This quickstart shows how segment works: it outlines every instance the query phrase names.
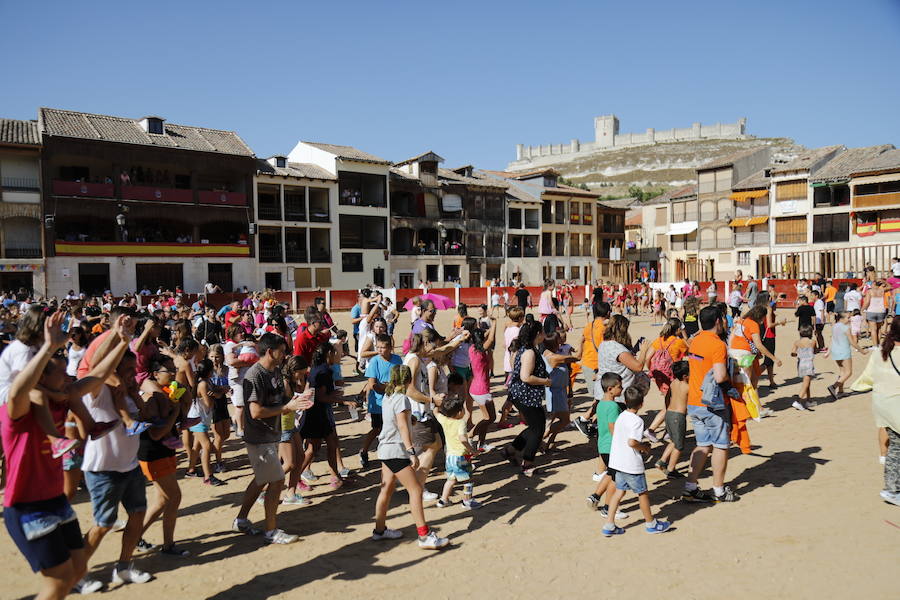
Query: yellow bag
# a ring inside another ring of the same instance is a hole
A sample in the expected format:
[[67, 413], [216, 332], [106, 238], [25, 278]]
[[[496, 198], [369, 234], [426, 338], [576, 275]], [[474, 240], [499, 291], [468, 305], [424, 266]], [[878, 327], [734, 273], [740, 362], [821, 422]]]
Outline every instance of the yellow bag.
[[753, 419], [758, 422], [761, 420], [760, 414], [761, 410], [761, 403], [759, 397], [758, 390], [754, 387], [748, 384], [745, 384], [742, 391], [742, 398], [746, 406], [748, 412]]

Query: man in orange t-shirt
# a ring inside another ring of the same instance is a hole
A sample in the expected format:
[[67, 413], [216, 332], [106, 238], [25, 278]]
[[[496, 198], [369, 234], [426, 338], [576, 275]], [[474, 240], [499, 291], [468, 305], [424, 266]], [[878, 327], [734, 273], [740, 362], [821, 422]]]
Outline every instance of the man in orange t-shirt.
[[603, 339], [606, 323], [612, 311], [609, 303], [600, 301], [592, 303], [592, 310], [593, 320], [585, 325], [583, 332], [581, 370], [588, 393], [593, 396], [594, 400], [586, 412], [587, 417], [577, 416], [573, 422], [578, 430], [586, 436], [591, 437], [588, 427], [589, 422], [594, 418], [597, 403], [603, 396], [603, 391], [599, 384], [601, 374], [596, 373], [598, 366], [598, 357], [597, 350]]
[[[686, 481], [682, 499], [692, 502], [730, 502], [738, 499], [737, 494], [724, 484], [727, 465], [731, 422], [728, 407], [723, 410], [712, 410], [702, 403], [702, 383], [708, 372], [713, 369], [715, 381], [721, 385], [729, 381], [727, 366], [727, 346], [718, 336], [723, 330], [723, 315], [716, 306], [707, 306], [699, 312], [699, 323], [702, 330], [691, 341], [688, 352], [689, 372], [688, 414], [693, 426], [697, 445], [691, 456], [690, 473]], [[697, 481], [711, 453], [712, 455], [713, 483], [713, 493], [700, 490]]]

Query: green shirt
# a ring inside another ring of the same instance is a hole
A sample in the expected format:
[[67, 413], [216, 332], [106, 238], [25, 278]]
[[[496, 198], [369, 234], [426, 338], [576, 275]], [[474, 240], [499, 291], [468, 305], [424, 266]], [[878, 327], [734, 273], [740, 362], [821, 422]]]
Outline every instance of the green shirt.
[[615, 401], [603, 400], [599, 400], [596, 411], [598, 436], [597, 446], [600, 454], [610, 454], [613, 433], [610, 431], [609, 424], [614, 424], [621, 411], [619, 404]]

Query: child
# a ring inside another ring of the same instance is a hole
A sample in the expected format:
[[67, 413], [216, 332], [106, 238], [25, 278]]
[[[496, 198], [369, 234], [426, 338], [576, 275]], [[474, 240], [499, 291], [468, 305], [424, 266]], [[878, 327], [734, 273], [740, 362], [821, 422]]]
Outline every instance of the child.
[[360, 402], [367, 398], [367, 411], [371, 420], [371, 429], [364, 437], [359, 456], [361, 463], [362, 469], [369, 469], [369, 463], [368, 453], [371, 445], [382, 430], [382, 404], [385, 386], [389, 382], [392, 368], [402, 364], [401, 358], [393, 352], [393, 345], [390, 337], [385, 334], [375, 341], [378, 354], [370, 359], [366, 368], [365, 375], [368, 380], [360, 395]]
[[186, 449], [188, 456], [188, 468], [184, 477], [198, 477], [195, 468], [198, 457], [200, 461], [205, 484], [213, 486], [220, 486], [226, 483], [213, 475], [210, 459], [211, 449], [211, 443], [208, 434], [212, 427], [212, 412], [216, 397], [220, 393], [211, 381], [214, 367], [212, 361], [207, 358], [199, 362], [196, 372], [197, 389], [187, 416], [191, 419], [199, 419], [198, 423], [188, 428]]
[[470, 481], [473, 469], [468, 459], [478, 453], [477, 449], [473, 447], [467, 437], [465, 425], [465, 407], [464, 400], [458, 395], [448, 395], [443, 401], [436, 416], [442, 428], [446, 442], [446, 454], [445, 465], [447, 480], [443, 488], [442, 495], [437, 501], [437, 507], [446, 507], [452, 504], [450, 497], [454, 486], [457, 481], [463, 483], [463, 506], [469, 509], [476, 509], [481, 507], [480, 503], [473, 499], [473, 485]]
[[482, 304], [479, 308], [479, 313], [477, 319], [478, 323], [478, 327], [486, 331], [491, 327], [492, 323], [492, 319], [488, 315], [488, 310], [486, 304]]
[[462, 327], [463, 320], [468, 317], [467, 310], [467, 305], [463, 303], [460, 303], [457, 308], [458, 313], [453, 322], [453, 329], [458, 329]]
[[816, 402], [810, 400], [810, 387], [812, 378], [816, 375], [814, 364], [814, 358], [816, 350], [816, 343], [813, 337], [814, 330], [812, 324], [804, 324], [799, 329], [800, 338], [795, 341], [790, 355], [797, 358], [798, 376], [803, 378], [801, 391], [798, 399], [791, 404], [796, 410], [806, 410], [816, 406]]
[[683, 359], [672, 365], [673, 377], [670, 387], [669, 403], [665, 415], [666, 429], [670, 440], [660, 459], [656, 462], [656, 466], [670, 479], [683, 478], [683, 474], [677, 471], [677, 465], [684, 447], [686, 432], [686, 421], [688, 390], [689, 363]]
[[853, 310], [852, 316], [850, 318], [850, 339], [857, 344], [858, 343], [863, 323], [863, 317], [859, 308]]
[[552, 425], [548, 427], [545, 436], [545, 440], [541, 447], [544, 452], [550, 452], [553, 448], [556, 436], [570, 424], [570, 410], [567, 393], [570, 381], [569, 373], [571, 365], [580, 359], [580, 355], [571, 355], [572, 347], [565, 343], [565, 332], [554, 331], [544, 335], [544, 349], [541, 358], [544, 362], [550, 379], [551, 385], [545, 388], [545, 408]]
[[[595, 509], [600, 505], [603, 494], [607, 493], [607, 503], [600, 507], [601, 514], [605, 519], [607, 515], [608, 503], [614, 489], [615, 471], [608, 467], [610, 458], [610, 452], [614, 429], [614, 425], [621, 411], [620, 405], [614, 400], [622, 393], [622, 377], [616, 373], [608, 372], [601, 375], [600, 382], [604, 394], [602, 399], [598, 401], [596, 412], [598, 436], [597, 446], [599, 454], [598, 463], [598, 469], [593, 476], [594, 481], [598, 482], [595, 492], [588, 497], [589, 507]], [[625, 513], [619, 513], [618, 518], [625, 518]]]
[[[508, 350], [513, 341], [518, 335], [525, 318], [525, 313], [520, 307], [515, 306], [507, 309], [507, 316], [511, 322], [506, 327], [504, 333], [504, 370], [506, 374], [504, 386], [508, 386], [511, 379], [512, 363], [512, 355]], [[498, 424], [498, 429], [505, 429], [514, 426], [508, 422], [508, 417], [513, 407], [512, 403], [507, 399], [501, 408], [501, 412]]]
[[645, 520], [645, 531], [649, 534], [663, 533], [670, 528], [671, 523], [654, 518], [651, 512], [643, 461], [640, 452], [650, 452], [650, 445], [641, 441], [643, 435], [644, 423], [637, 413], [643, 405], [643, 393], [637, 388], [632, 386], [625, 390], [624, 396], [626, 409], [616, 418], [611, 446], [609, 467], [616, 471], [615, 480], [615, 490], [610, 501], [605, 524], [602, 530], [603, 535], [607, 537], [624, 534], [625, 530], [615, 525], [616, 513], [620, 502], [629, 489], [638, 495], [640, 508]]
[[852, 363], [851, 346], [865, 356], [866, 350], [861, 348], [849, 332], [846, 312], [837, 312], [834, 316], [835, 322], [832, 329], [832, 343], [829, 352], [838, 366], [839, 374], [834, 384], [828, 386], [827, 390], [835, 401], [844, 393], [844, 384], [852, 376]]
[[472, 375], [472, 380], [469, 390], [474, 405], [478, 405], [481, 415], [481, 419], [472, 431], [472, 437], [478, 439], [478, 447], [486, 451], [491, 449], [485, 442], [488, 430], [496, 418], [496, 412], [490, 390], [490, 378], [493, 368], [493, 351], [496, 321], [490, 321], [491, 325], [486, 331], [479, 328], [474, 330], [471, 344], [468, 350]]

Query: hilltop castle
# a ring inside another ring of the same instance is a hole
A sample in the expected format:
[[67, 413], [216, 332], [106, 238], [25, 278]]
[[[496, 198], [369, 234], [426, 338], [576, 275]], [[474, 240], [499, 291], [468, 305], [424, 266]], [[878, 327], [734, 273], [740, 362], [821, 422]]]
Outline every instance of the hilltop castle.
[[744, 139], [750, 137], [745, 132], [747, 118], [741, 118], [737, 122], [724, 124], [704, 125], [698, 122], [687, 128], [656, 129], [648, 128], [645, 133], [619, 133], [619, 119], [614, 115], [603, 115], [594, 118], [595, 141], [591, 142], [582, 142], [574, 138], [568, 143], [529, 146], [516, 144], [516, 160], [508, 165], [509, 170], [513, 170], [547, 165], [560, 161], [560, 155], [565, 155], [564, 160], [569, 160], [596, 152], [666, 142], [674, 142], [707, 139]]

